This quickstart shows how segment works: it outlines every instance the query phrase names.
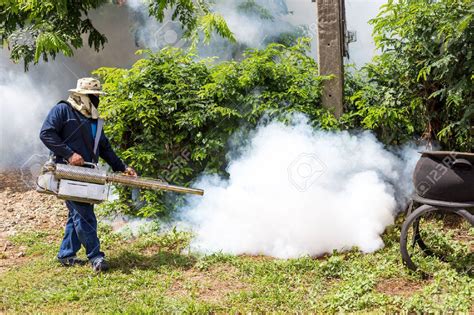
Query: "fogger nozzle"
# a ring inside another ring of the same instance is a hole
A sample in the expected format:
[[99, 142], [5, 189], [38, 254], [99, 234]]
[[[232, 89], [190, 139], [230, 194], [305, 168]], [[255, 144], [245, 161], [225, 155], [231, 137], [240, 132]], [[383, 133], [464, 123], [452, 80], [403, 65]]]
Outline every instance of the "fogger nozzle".
[[190, 188], [172, 185], [162, 181], [153, 179], [149, 179], [137, 177], [133, 177], [124, 175], [116, 174], [107, 175], [107, 181], [113, 183], [120, 184], [133, 187], [156, 190], [163, 190], [176, 192], [181, 193], [186, 193], [199, 195], [203, 195], [204, 191], [201, 189]]
[[57, 164], [54, 172], [55, 178], [62, 179], [73, 180], [90, 183], [101, 184], [111, 183], [124, 185], [127, 186], [147, 189], [171, 191], [181, 193], [186, 193], [198, 195], [203, 195], [204, 191], [201, 189], [190, 188], [172, 185], [169, 184], [160, 180], [129, 176], [112, 173], [109, 174], [105, 171], [94, 168], [89, 168], [69, 165], [61, 164]]

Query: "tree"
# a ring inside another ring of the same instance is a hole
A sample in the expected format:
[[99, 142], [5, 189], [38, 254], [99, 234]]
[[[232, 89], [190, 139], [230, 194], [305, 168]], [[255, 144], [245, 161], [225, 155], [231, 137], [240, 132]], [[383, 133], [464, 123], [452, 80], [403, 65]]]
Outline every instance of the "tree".
[[69, 56], [73, 56], [73, 48], [78, 48], [82, 46], [81, 34], [88, 33], [88, 44], [98, 51], [107, 41], [104, 35], [97, 31], [87, 17], [87, 12], [98, 7], [107, 1], [101, 0], [71, 1], [64, 0], [54, 1], [22, 1], [4, 0], [0, 5], [0, 34], [2, 43], [6, 43], [11, 50], [11, 59], [16, 62], [23, 60], [26, 69], [31, 61], [37, 63], [41, 56], [47, 61], [49, 56], [53, 58], [59, 53]]
[[474, 114], [474, 86], [473, 82], [474, 64], [474, 6], [472, 0], [389, 0], [387, 4], [383, 5], [378, 16], [371, 22], [374, 26], [374, 40], [382, 53], [363, 69], [365, 80], [351, 98], [352, 105], [358, 110], [357, 114], [363, 127], [377, 130], [386, 141], [399, 142], [411, 137], [415, 134], [430, 142], [436, 140], [446, 149], [454, 149], [471, 151], [473, 147], [473, 138], [470, 132], [470, 127]]
[[[104, 46], [107, 41], [106, 35], [101, 33], [96, 29], [87, 15], [90, 10], [95, 9], [108, 2], [107, 0], [85, 0], [81, 1], [69, 0], [3, 0], [0, 4], [0, 37], [2, 48], [5, 43], [11, 49], [11, 58], [15, 63], [23, 60], [26, 70], [31, 62], [36, 64], [41, 58], [46, 61], [50, 58], [55, 58], [59, 52], [67, 56], [72, 56], [75, 49], [82, 47], [83, 43], [82, 35], [88, 34], [87, 44], [98, 52]], [[165, 17], [165, 11], [169, 9], [173, 11], [172, 18], [177, 19], [182, 23], [185, 30], [185, 35], [195, 41], [198, 40], [198, 34], [203, 33], [207, 41], [213, 32], [234, 41], [232, 33], [221, 16], [210, 11], [208, 3], [203, 0], [196, 1], [188, 0], [156, 0], [148, 2], [150, 16], [156, 17], [161, 23]]]

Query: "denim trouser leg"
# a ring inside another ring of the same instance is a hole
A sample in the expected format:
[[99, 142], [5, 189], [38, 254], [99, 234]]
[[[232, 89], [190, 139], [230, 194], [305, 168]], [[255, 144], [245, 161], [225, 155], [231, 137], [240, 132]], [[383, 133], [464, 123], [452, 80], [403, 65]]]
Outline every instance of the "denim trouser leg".
[[68, 218], [66, 223], [64, 235], [60, 248], [58, 255], [59, 259], [75, 256], [77, 252], [80, 248], [81, 244], [77, 236], [74, 226], [72, 211], [70, 208], [68, 215]]
[[66, 205], [69, 210], [69, 215], [64, 238], [60, 250], [58, 257], [60, 258], [72, 256], [79, 250], [81, 243], [85, 248], [87, 257], [90, 259], [105, 255], [100, 250], [100, 242], [97, 235], [97, 221], [93, 210], [93, 205], [85, 203], [69, 201], [66, 201]]

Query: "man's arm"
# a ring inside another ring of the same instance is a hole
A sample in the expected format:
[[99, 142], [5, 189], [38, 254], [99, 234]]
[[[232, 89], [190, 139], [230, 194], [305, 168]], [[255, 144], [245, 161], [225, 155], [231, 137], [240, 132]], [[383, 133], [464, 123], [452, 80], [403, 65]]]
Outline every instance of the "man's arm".
[[124, 172], [127, 168], [126, 164], [118, 157], [112, 148], [108, 139], [102, 131], [101, 137], [99, 143], [99, 156], [103, 159], [112, 167], [113, 171], [117, 171]]
[[67, 118], [65, 110], [63, 106], [59, 105], [53, 107], [46, 118], [41, 129], [40, 134], [40, 138], [43, 143], [57, 156], [69, 159], [74, 153], [64, 142], [59, 135], [59, 133], [62, 129], [65, 123]]

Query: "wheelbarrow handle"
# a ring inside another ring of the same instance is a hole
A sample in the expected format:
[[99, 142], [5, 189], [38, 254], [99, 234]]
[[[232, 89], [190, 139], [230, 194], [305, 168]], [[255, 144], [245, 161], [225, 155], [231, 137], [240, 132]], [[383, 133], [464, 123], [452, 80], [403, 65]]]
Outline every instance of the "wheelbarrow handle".
[[462, 158], [457, 158], [453, 161], [452, 166], [453, 170], [455, 168], [460, 169], [471, 170], [472, 168], [472, 163], [466, 159]]

